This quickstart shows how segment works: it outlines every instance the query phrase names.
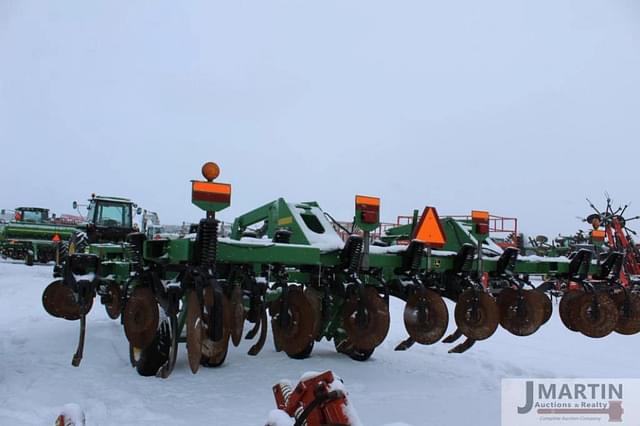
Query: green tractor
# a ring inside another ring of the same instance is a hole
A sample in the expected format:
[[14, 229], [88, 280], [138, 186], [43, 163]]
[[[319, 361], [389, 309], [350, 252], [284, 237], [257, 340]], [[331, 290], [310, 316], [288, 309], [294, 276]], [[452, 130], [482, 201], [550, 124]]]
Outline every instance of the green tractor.
[[[125, 240], [127, 235], [137, 230], [137, 226], [134, 222], [134, 215], [141, 213], [141, 209], [129, 199], [118, 197], [97, 196], [94, 193], [86, 206], [87, 208], [86, 222], [80, 226], [78, 230], [85, 233], [86, 241], [91, 244], [109, 242], [120, 242]], [[80, 206], [77, 202], [73, 202], [73, 208], [77, 210]]]
[[137, 225], [134, 221], [134, 215], [139, 215], [142, 210], [130, 199], [118, 197], [97, 196], [93, 193], [87, 204], [81, 205], [75, 200], [72, 205], [74, 210], [79, 211], [79, 207], [83, 206], [87, 208], [87, 212], [84, 222], [75, 227], [64, 242], [60, 246], [58, 259], [54, 268], [54, 276], [59, 277], [62, 273], [62, 265], [70, 254], [86, 252], [90, 244], [122, 243], [129, 234], [138, 230]]
[[62, 241], [70, 238], [74, 231], [74, 227], [54, 223], [50, 217], [48, 209], [36, 207], [19, 207], [14, 210], [14, 220], [5, 225], [0, 233], [0, 255], [4, 258], [8, 258], [16, 260], [24, 260], [26, 264], [31, 265], [35, 262], [44, 263], [56, 260], [58, 249]]

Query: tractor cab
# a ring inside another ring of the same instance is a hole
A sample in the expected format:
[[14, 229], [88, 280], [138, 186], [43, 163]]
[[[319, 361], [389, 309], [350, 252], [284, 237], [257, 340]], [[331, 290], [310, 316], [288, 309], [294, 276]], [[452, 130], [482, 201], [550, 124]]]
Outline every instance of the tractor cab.
[[[91, 243], [124, 241], [127, 235], [136, 230], [133, 219], [134, 213], [138, 214], [141, 209], [136, 206], [131, 200], [117, 197], [92, 196], [87, 207], [87, 236]], [[78, 204], [74, 202], [74, 208], [78, 208]]]
[[49, 222], [49, 210], [44, 208], [30, 207], [19, 207], [15, 209], [14, 221], [18, 222], [38, 224], [47, 223]]

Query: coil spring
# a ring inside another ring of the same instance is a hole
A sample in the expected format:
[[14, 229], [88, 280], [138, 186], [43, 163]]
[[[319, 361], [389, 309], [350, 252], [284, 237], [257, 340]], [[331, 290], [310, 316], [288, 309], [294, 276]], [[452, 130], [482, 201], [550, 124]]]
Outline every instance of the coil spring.
[[129, 254], [132, 261], [137, 264], [141, 264], [142, 259], [142, 255], [141, 251], [138, 246], [132, 245], [131, 245], [129, 250], [130, 250]]
[[282, 393], [283, 398], [285, 406], [287, 405], [290, 397], [293, 391], [291, 387], [288, 383], [280, 383], [279, 386]]
[[127, 236], [127, 240], [128, 244], [126, 249], [129, 257], [131, 261], [135, 264], [137, 268], [141, 268], [143, 259], [143, 245], [145, 238], [144, 234], [140, 233], [135, 233]]
[[420, 270], [421, 264], [422, 259], [424, 254], [424, 244], [420, 243], [415, 245], [411, 254], [411, 259], [410, 270], [415, 272]]
[[132, 268], [135, 272], [136, 271], [141, 269], [142, 261], [142, 257], [141, 253], [139, 252], [135, 246], [131, 245], [128, 250], [129, 252], [128, 254], [133, 266]]
[[360, 265], [361, 261], [364, 244], [364, 242], [362, 238], [358, 236], [350, 236], [345, 247], [345, 255], [347, 263], [346, 268], [348, 272], [352, 273], [356, 272], [360, 269]]
[[[293, 392], [292, 387], [287, 383], [279, 383], [278, 385], [282, 394], [284, 400], [285, 406], [288, 405], [289, 400]], [[304, 407], [300, 404], [297, 405], [294, 415], [296, 419], [299, 419], [304, 411]], [[302, 424], [305, 426], [308, 425], [306, 421]]]
[[201, 266], [212, 268], [215, 266], [217, 255], [218, 225], [218, 220], [208, 218], [200, 220], [198, 231], [198, 237], [197, 241], [198, 247], [198, 259]]

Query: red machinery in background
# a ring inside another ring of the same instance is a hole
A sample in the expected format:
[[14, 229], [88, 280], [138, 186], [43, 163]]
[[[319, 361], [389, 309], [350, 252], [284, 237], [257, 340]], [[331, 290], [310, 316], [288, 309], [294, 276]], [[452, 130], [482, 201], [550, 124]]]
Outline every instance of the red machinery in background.
[[[588, 198], [587, 201], [591, 207], [595, 212], [587, 217], [585, 221], [591, 225], [593, 229], [591, 236], [594, 242], [601, 241], [606, 241], [609, 250], [616, 251], [623, 253], [623, 267], [620, 273], [620, 279], [624, 286], [630, 285], [631, 276], [640, 275], [640, 252], [631, 235], [635, 235], [638, 233], [627, 227], [628, 222], [639, 219], [640, 215], [627, 219], [624, 216], [629, 204], [614, 210], [612, 206], [612, 201], [610, 197], [606, 195], [607, 204], [604, 212], [600, 212]], [[603, 227], [604, 230], [599, 229]]]

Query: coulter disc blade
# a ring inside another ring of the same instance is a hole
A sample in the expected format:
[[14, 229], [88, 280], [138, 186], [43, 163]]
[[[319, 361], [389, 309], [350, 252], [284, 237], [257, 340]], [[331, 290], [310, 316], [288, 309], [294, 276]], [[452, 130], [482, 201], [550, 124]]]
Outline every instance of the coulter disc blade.
[[157, 303], [150, 288], [145, 287], [135, 289], [131, 297], [127, 303], [123, 314], [124, 328], [126, 337], [134, 347], [143, 349], [149, 346], [155, 337], [159, 322], [159, 312]]
[[278, 300], [272, 304], [270, 308], [272, 315], [272, 326], [274, 338], [278, 343], [279, 347], [283, 350], [291, 357], [297, 357], [306, 352], [309, 347], [314, 343], [314, 327], [316, 323], [315, 313], [309, 301], [305, 296], [300, 287], [295, 286], [291, 286], [288, 291], [288, 302], [289, 324], [285, 327], [282, 326], [282, 322], [279, 318], [282, 300]]
[[618, 321], [616, 325], [615, 331], [620, 334], [627, 335], [632, 335], [640, 332], [640, 295], [633, 293], [628, 293], [628, 301], [625, 307], [625, 292], [621, 292], [614, 295], [613, 299], [617, 306], [619, 315]]
[[110, 318], [115, 320], [120, 316], [122, 308], [122, 303], [120, 286], [115, 283], [111, 283], [108, 287], [108, 294], [110, 301], [105, 304], [105, 309], [107, 313]]
[[560, 301], [559, 306], [559, 314], [562, 322], [569, 330], [577, 332], [579, 331], [572, 318], [569, 314], [570, 308], [575, 302], [575, 300], [584, 294], [584, 291], [580, 289], [581, 290], [570, 290], [564, 293]]
[[358, 351], [365, 352], [371, 351], [381, 344], [388, 332], [390, 323], [389, 309], [383, 298], [379, 296], [377, 291], [372, 287], [366, 287], [362, 292], [362, 303], [364, 308], [362, 318], [358, 316], [358, 301], [356, 297], [352, 297], [345, 302], [342, 314], [344, 327], [348, 339]]
[[499, 323], [500, 313], [497, 305], [494, 299], [485, 292], [472, 289], [468, 289], [459, 296], [455, 309], [455, 315], [456, 323], [458, 327], [464, 335], [474, 340], [483, 340], [489, 338], [496, 330]]
[[69, 320], [79, 320], [81, 315], [80, 309], [75, 300], [72, 290], [60, 280], [56, 280], [47, 286], [44, 292], [43, 291], [42, 301], [44, 309], [52, 316]]
[[440, 340], [444, 335], [447, 329], [449, 317], [446, 305], [442, 297], [432, 290], [426, 289], [416, 292], [408, 298], [404, 311], [404, 321], [405, 327], [409, 335], [415, 342], [426, 345], [433, 344]]
[[509, 287], [502, 290], [498, 294], [496, 298], [496, 302], [501, 311], [503, 310], [503, 307], [507, 306], [517, 298], [518, 290]]
[[[209, 338], [208, 328], [210, 317], [208, 313], [213, 307], [213, 292], [209, 288], [205, 288], [205, 303], [203, 317], [203, 327], [202, 352], [201, 365], [208, 367], [217, 367], [223, 364], [227, 356], [231, 331], [230, 326], [232, 319], [231, 301], [224, 295], [222, 299], [223, 319], [222, 337], [219, 341], [214, 341]], [[207, 301], [212, 302], [209, 305]]]
[[511, 333], [517, 336], [527, 336], [535, 333], [542, 324], [544, 319], [544, 301], [532, 294], [535, 290], [525, 290], [519, 291], [512, 289], [505, 289], [499, 295], [497, 301], [500, 311], [500, 323], [502, 327]]
[[188, 359], [190, 368], [193, 374], [197, 372], [199, 368], [202, 355], [202, 305], [195, 290], [190, 290], [187, 299], [186, 328], [187, 349]]
[[322, 322], [322, 300], [323, 296], [321, 291], [311, 287], [307, 287], [304, 291], [305, 296], [309, 302], [312, 310], [314, 314], [314, 319], [315, 321], [313, 329], [313, 334], [314, 340], [319, 338], [321, 332]]
[[536, 289], [531, 292], [531, 297], [537, 300], [535, 303], [543, 310], [543, 320], [541, 325], [546, 324], [550, 319], [552, 315], [553, 309], [552, 303], [550, 298], [542, 291]]
[[231, 310], [232, 314], [231, 333], [231, 340], [234, 346], [238, 346], [242, 339], [245, 318], [245, 314], [241, 286], [235, 286], [231, 293]]
[[613, 332], [616, 327], [618, 320], [618, 308], [611, 298], [606, 294], [597, 294], [585, 293], [571, 303], [569, 309], [569, 315], [572, 321], [581, 333], [589, 337], [598, 338], [604, 337]]

